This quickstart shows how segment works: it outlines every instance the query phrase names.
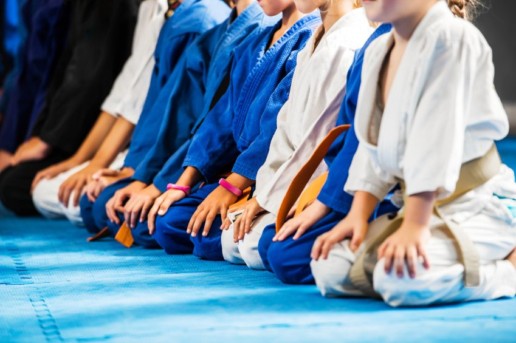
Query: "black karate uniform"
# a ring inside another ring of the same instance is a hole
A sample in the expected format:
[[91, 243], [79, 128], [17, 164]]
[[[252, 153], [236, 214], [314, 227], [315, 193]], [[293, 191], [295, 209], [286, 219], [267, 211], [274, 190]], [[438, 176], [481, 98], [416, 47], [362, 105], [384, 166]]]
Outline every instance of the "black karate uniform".
[[48, 157], [42, 160], [26, 162], [7, 169], [0, 173], [0, 200], [4, 206], [18, 215], [24, 216], [37, 215], [30, 192], [31, 183], [37, 172], [51, 165], [62, 161], [75, 153], [89, 132], [98, 117], [101, 105], [131, 52], [133, 36], [140, 0], [70, 0], [71, 9], [70, 28], [65, 49], [60, 58], [50, 84], [45, 103], [32, 132], [32, 136], [39, 137], [53, 148]]

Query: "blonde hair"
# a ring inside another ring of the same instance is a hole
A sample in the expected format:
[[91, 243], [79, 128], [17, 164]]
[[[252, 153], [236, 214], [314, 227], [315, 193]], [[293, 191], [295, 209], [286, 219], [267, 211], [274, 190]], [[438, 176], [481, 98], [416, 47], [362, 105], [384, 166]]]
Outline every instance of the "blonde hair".
[[447, 0], [448, 5], [454, 15], [458, 17], [463, 18], [467, 20], [473, 20], [475, 12], [475, 7], [479, 4], [479, 0]]

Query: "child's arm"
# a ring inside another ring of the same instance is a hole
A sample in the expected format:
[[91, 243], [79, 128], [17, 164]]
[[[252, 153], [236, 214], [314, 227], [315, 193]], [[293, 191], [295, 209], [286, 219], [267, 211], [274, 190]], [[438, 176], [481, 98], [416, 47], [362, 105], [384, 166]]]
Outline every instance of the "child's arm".
[[363, 191], [357, 191], [354, 197], [351, 209], [348, 215], [331, 230], [317, 238], [312, 249], [311, 257], [316, 260], [320, 258], [326, 259], [333, 246], [347, 238], [351, 238], [350, 248], [354, 251], [360, 246], [367, 232], [368, 224], [368, 219], [372, 214], [379, 200], [373, 194]]
[[32, 188], [33, 188], [43, 179], [49, 179], [54, 177], [61, 173], [69, 170], [92, 158], [92, 157], [99, 148], [101, 144], [115, 123], [116, 119], [114, 116], [106, 112], [102, 112], [88, 135], [75, 154], [68, 159], [60, 163], [56, 164], [41, 171], [36, 175], [33, 181]]
[[385, 258], [385, 272], [389, 274], [393, 267], [400, 278], [403, 277], [405, 264], [407, 265], [409, 276], [414, 279], [418, 257], [423, 258], [423, 266], [428, 269], [429, 267], [429, 261], [424, 246], [430, 237], [430, 231], [429, 224], [436, 196], [436, 192], [425, 192], [409, 196], [405, 205], [405, 217], [401, 226], [397, 231], [384, 241], [378, 250], [378, 259]]
[[74, 193], [74, 206], [78, 206], [79, 199], [82, 193], [82, 190], [91, 179], [92, 175], [103, 168], [108, 168], [120, 152], [126, 147], [130, 140], [134, 125], [122, 117], [118, 117], [111, 129], [104, 138], [102, 143], [96, 152], [89, 164], [84, 168], [71, 176], [59, 187], [58, 198], [64, 206], [68, 206], [71, 194]]

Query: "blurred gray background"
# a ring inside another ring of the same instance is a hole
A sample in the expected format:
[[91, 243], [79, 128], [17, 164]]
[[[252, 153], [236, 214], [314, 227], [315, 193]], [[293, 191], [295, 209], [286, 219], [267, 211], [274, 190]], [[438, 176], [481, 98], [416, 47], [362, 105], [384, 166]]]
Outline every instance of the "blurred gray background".
[[475, 21], [478, 28], [482, 31], [493, 50], [493, 56], [496, 70], [495, 75], [495, 85], [498, 92], [503, 101], [509, 116], [511, 123], [511, 133], [516, 135], [516, 0], [482, 0], [483, 8], [480, 6], [478, 16]]

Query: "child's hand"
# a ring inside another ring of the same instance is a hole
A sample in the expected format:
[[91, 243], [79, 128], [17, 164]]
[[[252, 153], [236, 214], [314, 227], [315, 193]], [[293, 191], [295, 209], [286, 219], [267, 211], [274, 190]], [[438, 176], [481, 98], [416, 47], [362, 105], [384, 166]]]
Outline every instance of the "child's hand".
[[50, 154], [52, 147], [38, 137], [32, 137], [21, 145], [19, 147], [14, 154], [11, 160], [11, 165], [15, 166], [23, 162], [32, 161], [42, 160], [46, 158]]
[[204, 223], [204, 228], [202, 234], [203, 236], [207, 236], [216, 217], [220, 214], [224, 223], [229, 206], [237, 201], [238, 197], [219, 185], [197, 208], [197, 209], [191, 218], [186, 232], [194, 237], [198, 234], [202, 224]]
[[88, 183], [92, 180], [92, 175], [101, 169], [91, 164], [72, 175], [63, 182], [59, 188], [58, 193], [58, 200], [67, 208], [73, 193], [73, 206], [76, 207], [79, 205], [79, 199]]
[[253, 220], [261, 213], [265, 211], [259, 204], [255, 197], [254, 197], [246, 203], [243, 209], [242, 216], [238, 217], [234, 224], [234, 239], [235, 243], [243, 239], [245, 235], [251, 231], [251, 227]]
[[161, 191], [151, 184], [143, 189], [138, 191], [133, 192], [129, 199], [126, 203], [124, 207], [124, 214], [126, 223], [128, 224], [130, 228], [135, 228], [138, 222], [142, 223], [143, 221], [147, 219], [147, 215], [150, 209], [153, 205], [156, 199], [161, 195]]
[[88, 198], [91, 202], [94, 202], [101, 192], [107, 187], [123, 179], [131, 177], [134, 173], [134, 170], [131, 168], [124, 168], [120, 171], [106, 168], [105, 169], [101, 169], [92, 175], [92, 179], [86, 187], [86, 194]]
[[404, 274], [404, 265], [407, 265], [409, 276], [413, 279], [416, 275], [416, 267], [418, 262], [418, 258], [421, 257], [423, 261], [423, 266], [428, 270], [430, 266], [427, 254], [426, 255], [425, 245], [430, 238], [431, 234], [428, 226], [423, 226], [412, 224], [408, 224], [405, 219], [403, 224], [397, 231], [387, 238], [383, 244], [378, 248], [378, 259], [385, 258], [385, 272], [390, 273], [393, 267], [398, 277], [402, 278]]
[[145, 183], [138, 181], [134, 181], [127, 186], [115, 192], [113, 196], [106, 205], [106, 213], [110, 221], [118, 225], [121, 224], [117, 213], [125, 213], [125, 206], [128, 200], [137, 192], [142, 190], [146, 187]]
[[155, 223], [157, 215], [163, 216], [174, 203], [186, 197], [186, 195], [183, 191], [175, 189], [169, 189], [155, 200], [154, 204], [149, 212], [147, 220], [148, 222], [149, 234], [152, 235], [155, 231]]
[[70, 159], [59, 163], [55, 164], [44, 169], [38, 172], [34, 178], [32, 183], [31, 190], [33, 191], [39, 182], [44, 179], [52, 179], [60, 174], [69, 170], [79, 165]]
[[273, 241], [282, 241], [289, 237], [295, 233], [293, 239], [295, 240], [299, 238], [310, 228], [318, 221], [328, 214], [330, 209], [318, 200], [315, 200], [314, 202], [304, 209], [302, 213], [298, 216], [291, 219], [286, 222], [283, 226], [276, 234], [273, 238]]
[[320, 258], [327, 259], [329, 253], [333, 246], [347, 238], [351, 238], [350, 247], [352, 251], [356, 251], [362, 242], [367, 232], [368, 226], [367, 220], [360, 217], [354, 217], [349, 215], [337, 224], [333, 229], [318, 237], [313, 246], [311, 255], [312, 259], [317, 260]]

